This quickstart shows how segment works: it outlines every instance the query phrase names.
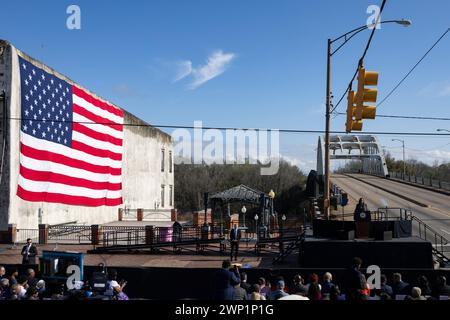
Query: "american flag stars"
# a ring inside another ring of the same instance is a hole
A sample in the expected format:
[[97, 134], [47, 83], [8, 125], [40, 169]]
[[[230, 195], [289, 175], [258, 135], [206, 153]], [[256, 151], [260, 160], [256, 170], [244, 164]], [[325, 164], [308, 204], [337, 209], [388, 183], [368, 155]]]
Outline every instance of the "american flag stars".
[[63, 80], [40, 69], [36, 69], [32, 64], [27, 61], [23, 61], [21, 65], [22, 71], [25, 75], [22, 79], [22, 99], [26, 102], [22, 111], [22, 131], [37, 138], [43, 139], [62, 144], [70, 147], [71, 141], [72, 119], [72, 100], [71, 85]]

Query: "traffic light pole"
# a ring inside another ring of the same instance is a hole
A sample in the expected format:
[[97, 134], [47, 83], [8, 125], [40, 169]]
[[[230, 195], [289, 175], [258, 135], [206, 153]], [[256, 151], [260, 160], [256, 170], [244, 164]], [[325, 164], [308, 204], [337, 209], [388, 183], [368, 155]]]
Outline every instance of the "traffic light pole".
[[330, 120], [331, 98], [331, 54], [332, 56], [331, 48], [332, 40], [328, 38], [327, 51], [327, 74], [326, 97], [326, 112], [325, 116], [326, 120], [325, 131], [325, 174], [324, 197], [324, 201], [323, 203], [326, 219], [329, 219], [330, 215], [330, 210], [329, 206], [330, 198], [330, 153], [329, 155], [330, 147]]
[[[325, 169], [324, 202], [324, 212], [327, 219], [329, 219], [330, 215], [330, 161], [329, 147], [330, 145], [330, 128], [331, 94], [331, 57], [338, 51], [351, 39], [357, 34], [369, 28], [378, 26], [376, 24], [395, 23], [405, 26], [411, 25], [411, 21], [402, 19], [404, 20], [394, 20], [382, 21], [375, 24], [368, 24], [354, 29], [334, 39], [328, 39], [327, 46], [327, 73], [326, 96], [326, 108], [325, 119], [326, 123], [325, 128]], [[340, 40], [343, 39], [343, 43], [341, 44], [333, 51], [331, 46], [336, 41]]]

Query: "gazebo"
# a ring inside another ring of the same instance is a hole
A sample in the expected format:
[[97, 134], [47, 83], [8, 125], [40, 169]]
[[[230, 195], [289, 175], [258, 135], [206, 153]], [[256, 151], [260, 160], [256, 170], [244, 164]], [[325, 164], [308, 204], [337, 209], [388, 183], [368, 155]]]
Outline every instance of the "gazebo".
[[[208, 201], [213, 215], [216, 211], [217, 206], [223, 207], [225, 204], [227, 207], [227, 213], [228, 217], [231, 217], [231, 210], [230, 205], [233, 203], [241, 203], [244, 205], [241, 210], [244, 221], [244, 228], [245, 226], [245, 215], [246, 211], [245, 204], [249, 204], [258, 207], [259, 217], [256, 213], [255, 217], [256, 223], [261, 217], [261, 223], [260, 227], [264, 232], [266, 234], [270, 225], [269, 220], [270, 219], [269, 215], [274, 216], [273, 203], [273, 199], [274, 195], [273, 190], [268, 194], [242, 184], [226, 190], [214, 193], [208, 195]], [[223, 210], [220, 210], [221, 214], [220, 221], [221, 229], [221, 233], [223, 233], [223, 223], [224, 219], [223, 214]]]

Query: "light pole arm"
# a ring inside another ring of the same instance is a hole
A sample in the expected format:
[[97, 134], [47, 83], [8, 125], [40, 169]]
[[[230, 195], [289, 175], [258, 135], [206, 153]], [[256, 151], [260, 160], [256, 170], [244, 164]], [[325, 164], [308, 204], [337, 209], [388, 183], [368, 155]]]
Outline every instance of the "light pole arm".
[[[372, 24], [368, 25], [364, 25], [354, 29], [336, 38], [331, 40], [331, 44], [343, 38], [344, 38], [344, 42], [341, 45], [331, 52], [331, 56], [332, 56], [340, 49], [352, 38], [360, 32], [370, 28], [371, 27], [376, 27], [376, 24]], [[383, 21], [379, 22], [379, 24], [390, 23], [395, 23], [402, 24], [406, 26], [407, 26], [411, 23], [407, 20], [385, 20], [387, 21]]]

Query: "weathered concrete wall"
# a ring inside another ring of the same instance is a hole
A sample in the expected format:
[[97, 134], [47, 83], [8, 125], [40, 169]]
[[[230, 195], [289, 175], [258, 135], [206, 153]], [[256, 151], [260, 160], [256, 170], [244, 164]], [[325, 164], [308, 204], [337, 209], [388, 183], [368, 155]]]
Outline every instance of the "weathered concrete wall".
[[[20, 121], [13, 119], [20, 118], [21, 113], [20, 98], [20, 85], [18, 59], [17, 54], [70, 83], [75, 83], [62, 75], [28, 56], [11, 46], [6, 46], [3, 42], [3, 46], [6, 50], [4, 59], [0, 59], [0, 74], [3, 67], [6, 77], [4, 82], [9, 98], [8, 102], [9, 116], [13, 118], [9, 122], [8, 138], [7, 166], [1, 187], [0, 202], [0, 229], [6, 229], [8, 224], [14, 223], [19, 228], [28, 228], [37, 229], [38, 223], [55, 224], [76, 221], [78, 223], [99, 224], [117, 220], [119, 207], [155, 209], [155, 204], [161, 203], [161, 185], [165, 185], [165, 207], [159, 207], [163, 212], [174, 207], [169, 205], [169, 186], [174, 184], [173, 170], [168, 170], [169, 161], [168, 156], [172, 149], [171, 137], [159, 129], [153, 128], [128, 112], [124, 111], [124, 123], [137, 126], [124, 126], [122, 176], [122, 189], [123, 205], [114, 207], [86, 207], [52, 203], [24, 201], [16, 195], [19, 175], [20, 139]], [[161, 149], [165, 149], [165, 171], [161, 172]], [[167, 219], [167, 214], [155, 215], [156, 220]], [[40, 208], [43, 212], [42, 217], [37, 216]]]

